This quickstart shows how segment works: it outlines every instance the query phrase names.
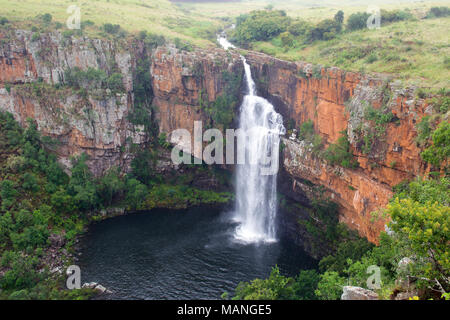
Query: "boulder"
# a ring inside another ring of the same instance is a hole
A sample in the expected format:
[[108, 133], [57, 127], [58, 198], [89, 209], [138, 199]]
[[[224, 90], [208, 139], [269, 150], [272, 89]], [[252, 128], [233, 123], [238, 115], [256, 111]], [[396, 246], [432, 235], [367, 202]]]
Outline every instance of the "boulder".
[[378, 294], [370, 290], [359, 287], [349, 286], [344, 286], [343, 291], [343, 293], [341, 297], [341, 300], [378, 300]]

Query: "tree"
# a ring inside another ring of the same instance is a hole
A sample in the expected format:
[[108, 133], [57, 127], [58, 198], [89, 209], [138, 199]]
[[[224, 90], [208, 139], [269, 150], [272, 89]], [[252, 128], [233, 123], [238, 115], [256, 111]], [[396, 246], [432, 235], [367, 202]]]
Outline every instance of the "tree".
[[288, 32], [295, 36], [298, 36], [305, 35], [310, 28], [311, 28], [311, 24], [306, 21], [302, 20], [295, 20], [288, 28]]
[[307, 35], [306, 34], [307, 38], [310, 42], [317, 40], [329, 40], [335, 38], [338, 33], [342, 31], [342, 25], [331, 19], [327, 19], [320, 21], [316, 26], [308, 30]]
[[367, 21], [370, 16], [370, 14], [363, 12], [356, 12], [358, 13], [351, 14], [348, 19], [347, 22], [347, 30], [352, 31], [362, 29], [367, 27]]
[[284, 32], [280, 34], [280, 36], [283, 46], [287, 48], [292, 47], [294, 43], [294, 40], [292, 38], [290, 33], [288, 32]]
[[450, 207], [442, 205], [436, 202], [428, 201], [424, 204], [417, 202], [412, 199], [403, 199], [401, 200], [397, 198], [394, 202], [390, 203], [387, 208], [387, 212], [391, 217], [393, 222], [389, 225], [392, 230], [408, 239], [407, 243], [415, 254], [414, 275], [429, 282], [432, 287], [437, 285], [439, 290], [448, 292], [450, 288], [450, 257], [448, 244], [450, 243]]
[[2, 201], [2, 209], [4, 210], [12, 206], [14, 202], [15, 197], [18, 195], [18, 191], [15, 189], [14, 182], [10, 180], [7, 179], [2, 181], [0, 185], [1, 189], [0, 194]]
[[345, 286], [345, 278], [339, 276], [338, 272], [331, 271], [327, 271], [320, 276], [320, 280], [315, 291], [316, 296], [321, 300], [336, 300], [340, 299], [343, 289], [344, 284]]
[[316, 270], [302, 270], [296, 278], [294, 283], [293, 283], [292, 287], [295, 293], [295, 298], [299, 300], [312, 300], [317, 299], [315, 293], [320, 277]]
[[119, 168], [112, 168], [100, 179], [99, 184], [97, 191], [100, 199], [102, 199], [102, 203], [108, 205], [112, 204], [114, 198], [118, 197], [125, 189], [124, 182], [121, 180], [120, 175]]
[[246, 15], [242, 15], [237, 18], [236, 30], [235, 28], [232, 38], [241, 45], [245, 45], [253, 41], [265, 41], [274, 38], [286, 30], [291, 20], [286, 16], [286, 12], [279, 10], [261, 10], [259, 11], [253, 11]]
[[433, 145], [426, 149], [421, 155], [424, 160], [428, 162], [437, 167], [440, 167], [441, 163], [447, 160], [450, 155], [450, 123], [444, 120], [433, 133], [432, 136]]
[[237, 286], [235, 295], [232, 300], [265, 300], [288, 299], [294, 299], [294, 290], [290, 285], [294, 279], [285, 277], [280, 274], [279, 268], [276, 265], [272, 270], [268, 279], [256, 279], [251, 281], [250, 283], [246, 282], [242, 282]]
[[22, 187], [26, 190], [33, 192], [36, 192], [38, 189], [39, 188], [38, 183], [36, 176], [32, 173], [28, 173], [28, 172], [24, 174], [23, 178], [23, 182]]
[[128, 179], [127, 183], [126, 184], [127, 188], [127, 192], [126, 199], [129, 206], [133, 209], [138, 209], [144, 201], [146, 198], [148, 194], [148, 189], [146, 185], [135, 179]]
[[335, 14], [334, 19], [337, 23], [342, 25], [344, 21], [344, 12], [341, 10], [340, 10]]

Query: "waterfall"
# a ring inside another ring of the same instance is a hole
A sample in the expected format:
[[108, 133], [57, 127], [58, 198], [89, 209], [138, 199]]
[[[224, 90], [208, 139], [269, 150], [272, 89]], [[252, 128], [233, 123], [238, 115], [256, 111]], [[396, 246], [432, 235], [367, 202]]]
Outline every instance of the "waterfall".
[[[236, 201], [235, 220], [239, 223], [235, 235], [236, 239], [245, 242], [271, 242], [276, 241], [275, 221], [277, 210], [277, 174], [278, 168], [280, 135], [285, 134], [282, 116], [275, 111], [273, 105], [265, 99], [257, 95], [254, 81], [252, 77], [250, 65], [246, 61], [245, 57], [241, 56], [244, 66], [247, 91], [240, 109], [239, 128], [246, 132], [246, 140], [245, 149], [246, 159], [245, 164], [237, 164], [236, 187]], [[224, 36], [219, 36], [218, 41], [225, 49], [235, 48]]]

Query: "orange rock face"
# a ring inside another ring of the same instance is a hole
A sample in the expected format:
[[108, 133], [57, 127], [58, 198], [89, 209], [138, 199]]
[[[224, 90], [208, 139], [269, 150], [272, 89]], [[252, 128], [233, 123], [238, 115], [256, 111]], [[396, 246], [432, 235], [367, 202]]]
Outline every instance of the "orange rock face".
[[[223, 93], [225, 83], [222, 76], [223, 72], [236, 73], [243, 73], [243, 67], [239, 57], [236, 53], [231, 54], [219, 49], [206, 52], [199, 51], [193, 52], [180, 52], [173, 48], [157, 48], [153, 57], [151, 71], [154, 96], [153, 104], [156, 108], [160, 132], [166, 132], [170, 140], [170, 133], [177, 129], [187, 129], [194, 140], [194, 121], [201, 121], [204, 130], [207, 123], [207, 117], [201, 106], [214, 101]], [[202, 158], [201, 150], [197, 149], [192, 151], [197, 158]]]
[[[292, 118], [297, 129], [304, 121], [312, 120], [316, 133], [321, 136], [325, 146], [337, 141], [342, 131], [347, 130], [353, 154], [360, 164], [358, 169], [347, 169], [327, 164], [324, 160], [313, 156], [308, 145], [301, 141], [285, 139], [284, 168], [295, 179], [306, 179], [315, 184], [324, 186], [330, 195], [341, 207], [340, 219], [375, 243], [386, 221], [373, 218], [370, 213], [384, 207], [392, 196], [392, 187], [402, 181], [424, 173], [427, 169], [420, 159], [420, 151], [415, 142], [416, 132], [415, 125], [427, 113], [428, 107], [424, 101], [416, 100], [413, 90], [403, 88], [397, 83], [378, 77], [369, 77], [335, 68], [324, 68], [305, 63], [289, 63], [258, 53], [248, 52], [247, 57], [260, 93], [270, 99], [287, 122]], [[98, 175], [114, 165], [121, 165], [130, 159], [125, 142], [130, 139], [136, 143], [144, 143], [147, 137], [127, 120], [127, 115], [133, 107], [133, 69], [135, 65], [133, 47], [119, 48], [109, 41], [83, 38], [63, 39], [60, 33], [42, 35], [38, 41], [32, 41], [30, 32], [17, 30], [12, 38], [0, 45], [0, 109], [11, 112], [24, 125], [27, 117], [33, 118], [44, 133], [59, 139], [62, 143], [57, 152], [62, 162], [67, 163], [70, 156], [84, 152], [92, 156], [90, 166]], [[208, 121], [204, 106], [224, 93], [225, 81], [223, 75], [225, 71], [232, 74], [243, 73], [243, 67], [238, 54], [216, 49], [205, 51], [183, 52], [171, 47], [160, 47], [151, 53], [151, 80], [160, 132], [170, 133], [176, 129], [187, 129], [193, 137], [194, 121]], [[84, 98], [68, 89], [46, 90], [43, 96], [36, 96], [25, 84], [40, 79], [50, 85], [61, 83], [67, 68], [79, 67], [84, 70], [90, 67], [109, 70], [111, 60], [122, 74], [125, 93], [113, 96], [104, 92]], [[355, 132], [362, 126], [371, 124], [364, 120], [364, 106], [366, 102], [378, 109], [386, 106], [394, 116], [394, 120], [387, 124], [383, 136], [374, 143], [369, 153], [362, 152], [361, 137]], [[385, 101], [384, 90], [389, 93], [389, 101]], [[294, 182], [293, 188], [299, 188]]]
[[[321, 136], [325, 146], [335, 142], [341, 135], [341, 131], [346, 131], [350, 138], [352, 152], [359, 163], [359, 169], [349, 169], [328, 165], [325, 160], [312, 156], [310, 146], [301, 141], [285, 139], [284, 160], [284, 168], [294, 178], [300, 178], [325, 187], [330, 197], [340, 205], [340, 220], [359, 232], [371, 241], [376, 243], [380, 232], [384, 230], [386, 221], [372, 214], [386, 206], [393, 194], [392, 187], [404, 180], [424, 173], [426, 169], [420, 157], [420, 150], [415, 143], [416, 133], [415, 125], [426, 112], [426, 102], [416, 99], [412, 89], [403, 89], [397, 82], [390, 82], [386, 79], [369, 77], [335, 68], [325, 68], [305, 63], [289, 63], [262, 54], [250, 52], [247, 57], [255, 77], [265, 81], [257, 81], [260, 91], [276, 104], [285, 119], [294, 119], [297, 128], [305, 121], [312, 120], [317, 134]], [[387, 103], [387, 108], [394, 114], [394, 120], [386, 124], [385, 133], [374, 145], [370, 154], [365, 154], [361, 151], [360, 140], [355, 137], [354, 128], [360, 123], [372, 125], [363, 119], [364, 107], [367, 103], [378, 109]], [[389, 102], [383, 101], [383, 90], [387, 90], [390, 95]]]

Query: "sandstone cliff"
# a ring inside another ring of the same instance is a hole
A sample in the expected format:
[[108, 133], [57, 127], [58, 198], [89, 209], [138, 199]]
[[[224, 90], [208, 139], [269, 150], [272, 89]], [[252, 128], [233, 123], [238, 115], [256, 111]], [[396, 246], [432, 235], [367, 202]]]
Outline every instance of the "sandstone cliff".
[[[69, 165], [69, 157], [84, 152], [90, 154], [89, 166], [97, 176], [112, 166], [127, 167], [131, 157], [129, 143], [143, 144], [149, 139], [141, 126], [133, 125], [127, 117], [134, 108], [134, 76], [139, 59], [148, 59], [151, 74], [152, 102], [159, 131], [169, 133], [175, 129], [184, 128], [192, 133], [194, 120], [210, 121], [204, 107], [224, 94], [226, 83], [223, 73], [242, 74], [243, 68], [238, 54], [219, 49], [189, 52], [166, 46], [144, 50], [145, 45], [137, 40], [120, 42], [71, 37], [66, 39], [59, 33], [42, 34], [37, 41], [30, 32], [17, 30], [7, 35], [1, 35], [0, 54], [0, 109], [10, 111], [24, 126], [27, 117], [33, 118], [43, 133], [58, 139], [60, 143], [56, 151], [62, 163]], [[341, 207], [341, 220], [374, 242], [386, 223], [381, 219], [374, 219], [370, 213], [385, 205], [392, 195], [392, 187], [402, 181], [427, 171], [419, 156], [420, 152], [414, 140], [416, 135], [415, 123], [430, 110], [424, 101], [416, 100], [413, 89], [403, 89], [399, 83], [382, 77], [371, 77], [334, 68], [325, 68], [304, 63], [290, 63], [261, 54], [249, 52], [246, 57], [251, 66], [260, 93], [272, 101], [283, 116], [287, 127], [292, 118], [297, 128], [307, 120], [312, 120], [316, 132], [322, 136], [325, 145], [335, 142], [343, 130], [347, 131], [353, 153], [359, 163], [359, 168], [349, 169], [330, 165], [310, 152], [311, 146], [303, 141], [285, 138], [283, 168], [290, 175], [292, 191], [307, 195], [304, 180], [324, 186], [329, 194]], [[115, 69], [122, 74], [124, 92], [114, 93], [108, 90], [92, 90], [86, 95], [61, 85], [64, 81], [64, 71], [76, 67], [101, 69], [108, 73]], [[364, 118], [364, 108], [367, 103], [376, 108], [387, 108], [395, 117], [387, 124], [382, 138], [374, 140], [369, 151], [362, 152], [360, 129], [371, 125]]]
[[[292, 63], [275, 59], [266, 55], [251, 52], [246, 55], [252, 67], [260, 92], [275, 104], [286, 120], [293, 119], [297, 128], [305, 121], [312, 119], [316, 133], [320, 134], [325, 145], [336, 142], [343, 130], [347, 132], [351, 146], [351, 150], [359, 164], [359, 168], [353, 169], [330, 165], [325, 161], [311, 152], [311, 145], [301, 140], [284, 138], [284, 168], [292, 177], [292, 188], [302, 192], [306, 191], [302, 179], [325, 187], [332, 199], [341, 206], [341, 220], [351, 227], [357, 230], [371, 241], [376, 242], [380, 231], [384, 230], [385, 221], [370, 214], [385, 206], [393, 194], [392, 187], [406, 179], [410, 179], [425, 172], [426, 168], [420, 157], [420, 151], [415, 143], [416, 131], [415, 124], [424, 115], [432, 112], [425, 101], [416, 99], [413, 88], [402, 88], [401, 83], [381, 75], [377, 77], [348, 72], [335, 68], [326, 68], [305, 63]], [[380, 137], [371, 141], [370, 150], [362, 151], [362, 134], [357, 129], [376, 125], [364, 119], [364, 110], [369, 105], [376, 109], [386, 108], [387, 112], [393, 112], [392, 120], [386, 124]]]
[[[203, 120], [205, 116], [199, 105], [200, 98], [212, 101], [223, 92], [224, 83], [222, 76], [222, 71], [237, 72], [242, 68], [238, 55], [232, 55], [221, 50], [211, 51], [182, 52], [173, 47], [165, 46], [158, 49], [144, 50], [145, 44], [137, 40], [132, 42], [91, 39], [84, 37], [75, 37], [65, 38], [58, 32], [40, 35], [38, 40], [32, 38], [32, 32], [17, 30], [0, 36], [0, 110], [10, 111], [22, 125], [26, 125], [26, 118], [34, 119], [42, 133], [58, 139], [60, 143], [56, 151], [62, 163], [70, 167], [69, 157], [86, 152], [90, 157], [88, 164], [96, 176], [100, 175], [106, 170], [113, 166], [127, 167], [130, 159], [129, 143], [144, 144], [148, 139], [141, 126], [132, 124], [127, 117], [134, 107], [134, 87], [133, 80], [139, 60], [147, 59], [151, 68], [151, 86], [154, 90], [153, 105], [161, 132], [169, 133], [176, 128], [185, 128], [192, 130], [194, 120]], [[119, 93], [113, 93], [108, 89], [89, 90], [87, 94], [63, 86], [65, 71], [77, 67], [84, 70], [91, 68], [104, 70], [106, 74], [111, 73], [113, 69], [119, 71], [122, 76], [124, 91]]]

